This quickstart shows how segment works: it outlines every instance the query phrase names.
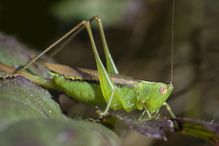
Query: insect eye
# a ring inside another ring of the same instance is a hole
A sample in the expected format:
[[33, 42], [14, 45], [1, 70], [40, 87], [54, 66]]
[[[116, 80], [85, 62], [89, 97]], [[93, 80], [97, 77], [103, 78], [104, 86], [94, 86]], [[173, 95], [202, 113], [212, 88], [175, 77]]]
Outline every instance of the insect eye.
[[166, 94], [167, 90], [167, 88], [163, 86], [164, 87], [160, 87], [160, 89], [159, 89], [161, 94]]

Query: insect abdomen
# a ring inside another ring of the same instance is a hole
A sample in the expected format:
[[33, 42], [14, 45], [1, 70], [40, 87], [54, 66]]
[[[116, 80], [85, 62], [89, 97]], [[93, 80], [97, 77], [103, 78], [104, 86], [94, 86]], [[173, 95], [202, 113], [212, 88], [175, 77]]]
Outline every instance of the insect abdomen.
[[[81, 80], [76, 80], [74, 81], [70, 79], [66, 79], [65, 77], [57, 75], [58, 76], [54, 76], [53, 80], [57, 87], [63, 92], [70, 96], [79, 101], [84, 102], [91, 104], [98, 105], [96, 104], [102, 105], [106, 105], [106, 101], [104, 99], [99, 83], [94, 82], [90, 82]], [[127, 111], [130, 111], [136, 108], [135, 103], [136, 97], [135, 92], [133, 87], [123, 86], [118, 86], [118, 88], [121, 92], [122, 94], [123, 102], [122, 104], [121, 100], [116, 97], [114, 97], [111, 105], [110, 108], [114, 110], [127, 109]]]
[[62, 92], [63, 92], [79, 101], [88, 103], [93, 104], [101, 104], [105, 103], [99, 84], [93, 83], [89, 83], [85, 81], [73, 81], [65, 78], [61, 76], [55, 76], [53, 79], [53, 80], [58, 88], [62, 90]]

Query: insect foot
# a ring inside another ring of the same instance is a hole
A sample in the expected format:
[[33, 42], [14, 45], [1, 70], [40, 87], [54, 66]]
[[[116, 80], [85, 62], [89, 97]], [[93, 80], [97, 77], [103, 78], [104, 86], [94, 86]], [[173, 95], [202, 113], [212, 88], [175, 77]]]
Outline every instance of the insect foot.
[[96, 106], [95, 109], [96, 107], [96, 112], [101, 120], [103, 118], [107, 116], [108, 116], [108, 112], [106, 111], [102, 111], [100, 108]]

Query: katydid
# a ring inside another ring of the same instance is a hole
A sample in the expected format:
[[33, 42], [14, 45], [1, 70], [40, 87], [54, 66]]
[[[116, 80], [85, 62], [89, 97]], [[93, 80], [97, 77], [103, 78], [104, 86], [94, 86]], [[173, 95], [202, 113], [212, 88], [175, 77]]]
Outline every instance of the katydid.
[[[100, 18], [96, 16], [87, 21], [83, 21], [74, 27], [62, 37], [54, 43], [33, 59], [21, 69], [16, 71], [15, 73], [19, 74], [45, 87], [59, 90], [76, 99], [80, 101], [91, 103], [99, 103], [106, 102], [106, 107], [103, 112], [98, 113], [103, 116], [108, 113], [109, 109], [116, 110], [124, 110], [128, 112], [135, 110], [143, 110], [147, 114], [149, 119], [155, 118], [161, 107], [161, 106], [165, 106], [167, 110], [174, 119], [175, 117], [170, 107], [166, 102], [172, 92], [174, 88], [172, 84], [172, 78], [169, 84], [158, 82], [152, 82], [140, 80], [134, 80], [130, 78], [120, 75], [116, 66], [113, 60], [109, 51], [107, 43], [105, 37], [103, 26]], [[51, 79], [45, 79], [31, 75], [24, 71], [27, 68], [40, 57], [62, 41], [67, 38], [71, 35], [77, 33], [84, 28], [86, 28], [94, 55], [97, 67], [97, 71], [93, 71], [85, 69], [75, 68], [71, 68], [67, 66], [63, 65], [54, 64], [46, 63], [52, 77]], [[106, 69], [103, 64], [98, 53], [90, 24], [94, 19], [97, 23], [104, 50], [106, 61]]]

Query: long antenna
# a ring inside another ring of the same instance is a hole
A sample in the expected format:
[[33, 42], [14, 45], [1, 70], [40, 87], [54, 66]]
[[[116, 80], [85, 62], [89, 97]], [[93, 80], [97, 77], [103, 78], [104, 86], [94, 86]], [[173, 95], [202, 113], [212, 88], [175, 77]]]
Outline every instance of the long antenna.
[[174, 42], [174, 33], [175, 19], [174, 21], [175, 15], [175, 0], [173, 0], [172, 7], [172, 11], [171, 26], [171, 67], [170, 80], [170, 84], [172, 84], [173, 80], [173, 56]]

